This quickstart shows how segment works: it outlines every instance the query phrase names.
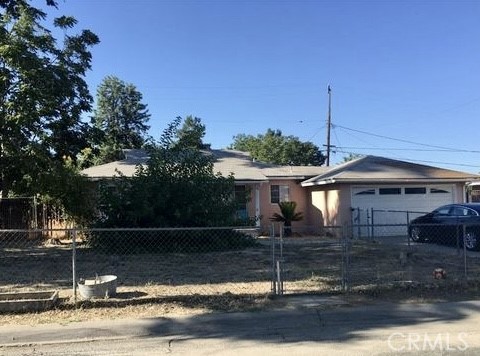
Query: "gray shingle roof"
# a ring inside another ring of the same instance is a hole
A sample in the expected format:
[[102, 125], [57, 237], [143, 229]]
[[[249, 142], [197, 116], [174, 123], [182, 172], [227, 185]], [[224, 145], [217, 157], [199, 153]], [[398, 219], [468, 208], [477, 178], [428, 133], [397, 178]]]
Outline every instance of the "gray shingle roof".
[[[272, 179], [292, 179], [303, 180], [302, 186], [307, 186], [337, 183], [371, 183], [420, 182], [466, 182], [474, 180], [480, 180], [480, 175], [445, 169], [375, 156], [367, 156], [332, 167], [308, 166], [281, 166], [269, 164], [252, 160], [248, 153], [232, 150], [210, 150], [204, 152], [215, 156], [214, 171], [226, 176], [232, 173], [237, 181], [266, 181]], [[133, 176], [137, 166], [147, 163], [148, 157], [143, 150], [126, 150], [126, 159], [88, 168], [81, 172], [92, 179], [110, 178], [119, 174], [129, 177]]]
[[[304, 180], [318, 175], [327, 171], [328, 167], [312, 166], [281, 166], [269, 164], [252, 160], [248, 153], [232, 150], [210, 150], [204, 152], [215, 156], [214, 171], [226, 176], [232, 173], [237, 181], [266, 181], [273, 178], [299, 179]], [[146, 164], [148, 157], [143, 150], [127, 150], [125, 159], [109, 163], [88, 168], [82, 171], [83, 174], [93, 179], [109, 178], [119, 174], [129, 177], [133, 176], [136, 170], [137, 165]]]
[[301, 186], [306, 186], [337, 183], [343, 183], [392, 182], [418, 182], [422, 181], [449, 182], [465, 182], [477, 179], [480, 179], [479, 175], [424, 165], [380, 157], [374, 156], [367, 156], [336, 166], [324, 173], [303, 182]]

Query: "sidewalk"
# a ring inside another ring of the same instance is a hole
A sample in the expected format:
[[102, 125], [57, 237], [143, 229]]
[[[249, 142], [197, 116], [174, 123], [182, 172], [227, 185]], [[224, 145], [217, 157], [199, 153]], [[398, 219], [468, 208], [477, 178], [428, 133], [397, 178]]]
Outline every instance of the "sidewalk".
[[448, 354], [480, 354], [480, 301], [453, 302], [429, 304], [404, 304], [380, 303], [375, 305], [357, 306], [341, 305], [341, 300], [310, 297], [288, 297], [288, 302], [284, 308], [259, 312], [231, 313], [218, 313], [190, 316], [159, 318], [84, 322], [65, 325], [11, 326], [0, 326], [0, 355], [23, 355], [34, 351], [41, 355], [70, 354], [152, 355], [176, 352], [183, 354], [209, 354], [234, 355], [243, 354], [248, 349], [249, 354], [270, 355], [290, 353], [302, 355], [380, 355], [399, 354], [432, 355], [441, 353]]

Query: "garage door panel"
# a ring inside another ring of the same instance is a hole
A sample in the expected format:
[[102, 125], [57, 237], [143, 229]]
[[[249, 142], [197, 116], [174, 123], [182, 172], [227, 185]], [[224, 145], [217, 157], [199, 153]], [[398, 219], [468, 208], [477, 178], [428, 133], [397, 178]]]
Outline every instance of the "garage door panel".
[[[428, 212], [442, 205], [454, 202], [454, 187], [451, 185], [426, 185], [415, 187], [424, 189], [410, 189], [406, 190], [405, 188], [412, 188], [412, 186], [400, 186], [352, 187], [352, 208], [364, 210], [385, 210], [405, 212]], [[406, 213], [395, 213], [376, 213], [374, 217], [374, 224], [406, 224]], [[406, 192], [420, 192], [424, 190], [425, 194], [406, 194]], [[367, 224], [371, 222], [363, 218], [360, 224]], [[381, 191], [385, 193], [392, 193], [400, 192], [400, 194], [379, 194]], [[364, 218], [368, 216], [371, 218], [370, 214], [363, 214]]]

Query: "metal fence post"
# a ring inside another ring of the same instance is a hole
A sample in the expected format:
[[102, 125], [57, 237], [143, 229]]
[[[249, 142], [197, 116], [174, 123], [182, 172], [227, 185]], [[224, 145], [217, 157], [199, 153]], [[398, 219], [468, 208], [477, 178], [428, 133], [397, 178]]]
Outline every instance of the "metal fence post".
[[342, 291], [344, 292], [348, 291], [349, 287], [348, 283], [349, 265], [349, 259], [348, 242], [347, 235], [345, 231], [345, 226], [342, 226], [342, 239], [341, 237], [342, 245]]
[[77, 290], [76, 279], [77, 281], [76, 272], [76, 241], [77, 231], [78, 230], [74, 229], [72, 235], [72, 270], [73, 290], [73, 296], [74, 302], [76, 305], [77, 301]]
[[276, 294], [279, 295], [283, 295], [283, 288], [282, 283], [283, 285], [282, 278], [282, 265], [280, 260], [277, 260], [276, 263], [277, 281], [277, 289]]
[[344, 227], [342, 227], [341, 234], [341, 247], [342, 245], [341, 254], [341, 287], [343, 292], [345, 292], [346, 279], [345, 276], [345, 267], [346, 269], [345, 262], [345, 241], [344, 243], [345, 237], [345, 231]]
[[464, 276], [466, 280], [468, 279], [468, 275], [467, 258], [467, 253], [465, 240], [466, 238], [466, 226], [464, 223], [463, 228], [463, 246], [464, 264]]
[[406, 234], [407, 240], [407, 247], [410, 248], [411, 246], [410, 238], [408, 229], [410, 222], [410, 215], [409, 211], [406, 211], [407, 224], [406, 226], [407, 230]]
[[460, 255], [460, 246], [461, 248], [460, 241], [460, 231], [461, 227], [463, 230], [463, 236], [465, 236], [465, 230], [463, 229], [462, 226], [457, 223], [456, 228], [456, 248], [457, 256]]
[[279, 249], [279, 257], [277, 261], [277, 266], [279, 270], [278, 272], [278, 276], [279, 278], [277, 282], [278, 292], [279, 295], [283, 295], [283, 266], [283, 239], [285, 228], [283, 224], [281, 226], [279, 244], [280, 244]]
[[371, 240], [374, 240], [375, 238], [375, 233], [374, 229], [375, 231], [374, 218], [374, 210], [375, 209], [371, 208]]
[[272, 282], [271, 289], [273, 294], [276, 294], [276, 274], [275, 251], [275, 227], [274, 223], [272, 223], [271, 228], [271, 240], [272, 260]]
[[37, 205], [37, 199], [35, 195], [33, 198], [33, 222], [34, 226], [33, 229], [35, 229], [35, 230], [39, 228], [38, 224]]
[[346, 233], [345, 235], [346, 247], [346, 287], [347, 291], [350, 291], [350, 248], [350, 244], [349, 237]]
[[357, 212], [357, 216], [358, 218], [357, 222], [358, 238], [359, 239], [361, 239], [361, 214], [360, 216], [361, 212], [359, 206], [357, 209], [358, 214]]

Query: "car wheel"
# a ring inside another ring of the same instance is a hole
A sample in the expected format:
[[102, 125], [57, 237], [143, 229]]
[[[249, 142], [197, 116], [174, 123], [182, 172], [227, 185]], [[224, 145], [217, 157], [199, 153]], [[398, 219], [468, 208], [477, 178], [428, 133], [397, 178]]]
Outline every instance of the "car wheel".
[[412, 227], [410, 231], [410, 237], [413, 242], [424, 242], [425, 240], [421, 235], [421, 229], [418, 227]]
[[464, 241], [465, 247], [467, 250], [477, 250], [479, 247], [479, 238], [477, 234], [475, 232], [471, 231], [467, 231], [464, 237]]

